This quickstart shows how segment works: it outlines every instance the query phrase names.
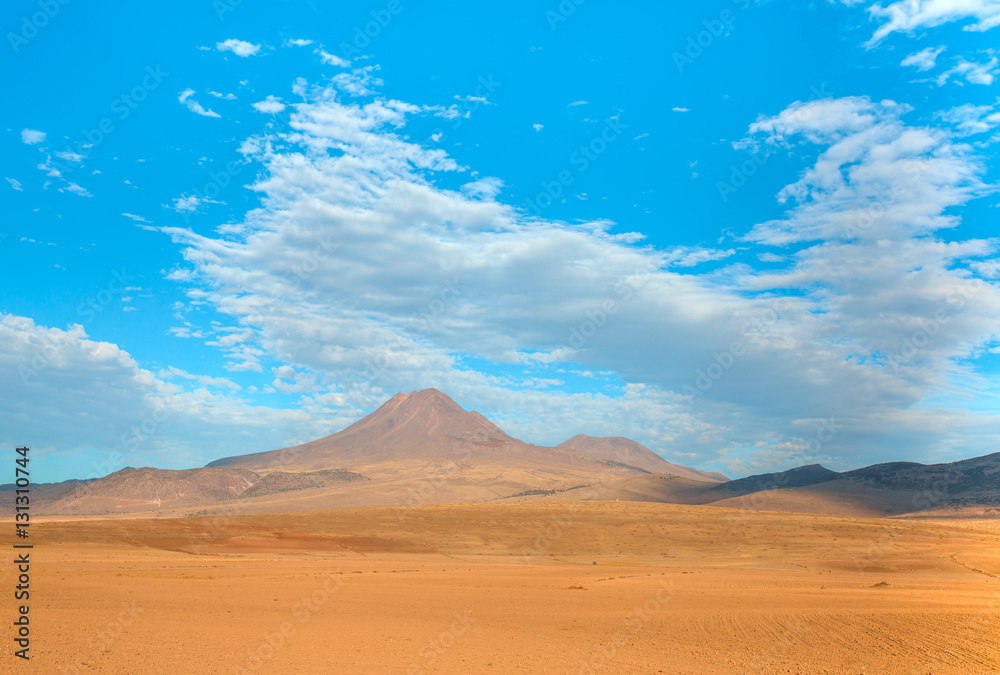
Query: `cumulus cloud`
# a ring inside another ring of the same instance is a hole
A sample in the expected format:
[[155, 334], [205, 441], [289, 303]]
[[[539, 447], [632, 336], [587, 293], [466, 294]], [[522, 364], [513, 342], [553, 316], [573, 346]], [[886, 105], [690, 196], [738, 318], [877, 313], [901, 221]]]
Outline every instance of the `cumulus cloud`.
[[[173, 367], [156, 374], [141, 367], [131, 355], [113, 343], [92, 340], [81, 325], [63, 329], [38, 325], [32, 319], [0, 313], [0, 367], [11, 376], [0, 379], [0, 394], [5, 422], [0, 433], [3, 442], [13, 447], [31, 437], [33, 450], [47, 459], [38, 466], [54, 466], [59, 458], [66, 463], [78, 453], [99, 457], [92, 466], [74, 467], [72, 477], [96, 477], [129, 465], [189, 468], [226, 455], [282, 447], [330, 433], [353, 420], [360, 411], [347, 407], [334, 407], [313, 401], [297, 410], [276, 409], [250, 403], [234, 394], [237, 388], [230, 380], [188, 373]], [[40, 470], [38, 480], [60, 480], [70, 475], [55, 476]]]
[[195, 93], [194, 89], [186, 89], [179, 96], [178, 101], [183, 104], [191, 111], [199, 115], [208, 117], [217, 118], [222, 117], [217, 113], [204, 107], [192, 98]]
[[[924, 457], [946, 445], [967, 454], [984, 451], [990, 421], [928, 403], [952, 378], [973, 373], [963, 362], [996, 338], [1000, 306], [994, 286], [974, 283], [973, 268], [961, 262], [995, 256], [993, 241], [940, 241], [934, 233], [957, 224], [954, 209], [983, 193], [981, 162], [945, 130], [905, 124], [906, 105], [857, 97], [798, 103], [753, 123], [744, 142], [816, 154], [800, 180], [781, 191], [787, 215], [752, 227], [744, 242], [761, 247], [796, 245], [796, 255], [769, 258], [784, 265], [761, 272], [739, 263], [703, 271], [696, 266], [735, 255], [731, 249], [658, 249], [604, 221], [569, 224], [528, 217], [498, 200], [498, 190], [446, 189], [466, 169], [440, 149], [422, 147], [400, 135], [410, 117], [431, 113], [422, 107], [370, 94], [370, 71], [355, 72], [328, 85], [295, 84], [300, 103], [279, 143], [253, 138], [243, 150], [265, 170], [254, 186], [265, 204], [220, 237], [175, 228], [166, 230], [183, 248], [186, 287], [244, 330], [232, 366], [259, 370], [267, 358], [340, 390], [351, 404], [370, 408], [397, 391], [435, 386], [484, 411], [507, 411], [496, 421], [533, 442], [556, 442], [585, 426], [592, 432], [630, 434], [644, 442], [718, 462], [744, 462], [760, 439], [804, 448], [822, 420], [842, 420], [842, 429], [823, 451], [842, 467], [866, 455]], [[616, 393], [570, 394], [559, 390], [557, 367], [613, 371], [624, 383]], [[933, 338], [912, 351], [913, 336], [933, 329]], [[945, 429], [978, 430], [961, 439]]]
[[8, 177], [6, 179], [11, 186], [11, 188], [16, 191], [23, 192], [23, 188], [21, 184], [18, 180]]
[[274, 114], [280, 112], [285, 109], [285, 104], [278, 98], [272, 95], [268, 95], [264, 100], [252, 104], [253, 108], [260, 112]]
[[246, 57], [255, 55], [261, 50], [261, 45], [231, 38], [224, 41], [216, 43], [216, 49], [220, 52], [229, 51], [240, 57]]
[[22, 142], [29, 145], [39, 144], [45, 141], [46, 137], [46, 133], [41, 131], [24, 128], [21, 133]]

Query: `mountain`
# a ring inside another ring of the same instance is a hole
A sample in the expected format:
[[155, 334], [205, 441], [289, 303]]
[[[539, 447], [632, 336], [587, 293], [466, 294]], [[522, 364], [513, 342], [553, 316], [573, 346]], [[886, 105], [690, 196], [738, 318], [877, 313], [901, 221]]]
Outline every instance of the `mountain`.
[[[288, 448], [219, 459], [202, 468], [179, 471], [130, 467], [99, 479], [35, 486], [31, 501], [38, 514], [96, 514], [153, 511], [167, 515], [223, 512], [260, 513], [364, 507], [495, 501], [622, 500], [713, 505], [732, 508], [871, 516], [899, 515], [938, 508], [1000, 505], [1000, 453], [946, 464], [887, 463], [839, 473], [816, 464], [729, 481], [722, 475], [673, 464], [628, 438], [578, 435], [555, 447], [534, 446], [510, 436], [476, 411], [467, 411], [439, 390], [430, 389], [393, 396], [375, 411], [336, 434]], [[14, 486], [0, 486], [1, 495]]]
[[697, 480], [716, 482], [727, 481], [727, 477], [721, 474], [706, 472], [670, 463], [639, 443], [624, 437], [595, 437], [579, 434], [562, 443], [558, 447], [571, 449], [602, 459], [616, 461], [643, 469], [651, 473], [664, 473]]
[[[841, 473], [833, 472], [817, 465], [806, 467], [807, 473], [792, 473], [803, 469], [754, 477], [759, 483], [758, 490], [772, 488], [767, 499], [766, 509], [878, 516], [903, 514], [944, 507], [1000, 504], [1000, 452], [986, 456], [953, 462], [927, 465], [909, 462], [883, 463]], [[724, 484], [711, 490], [716, 493], [725, 494], [740, 490], [745, 486]], [[724, 506], [736, 505], [734, 500], [719, 500], [716, 504]]]
[[623, 462], [579, 452], [571, 448], [535, 446], [509, 436], [479, 413], [465, 410], [446, 395], [434, 388], [421, 391], [395, 395], [374, 412], [340, 432], [298, 446], [259, 453], [224, 458], [210, 463], [209, 467], [237, 466], [257, 471], [313, 471], [322, 469], [364, 466], [366, 475], [396, 474], [399, 466], [430, 461], [463, 464], [526, 462], [536, 464], [582, 469], [618, 470], [628, 473], [640, 473], [647, 470]]
[[927, 465], [909, 462], [884, 463], [840, 473], [815, 464], [778, 472], [755, 475], [719, 484], [689, 481], [658, 476], [625, 477], [609, 484], [601, 497], [685, 504], [710, 504], [715, 506], [742, 509], [876, 517], [903, 515], [938, 509], [991, 506], [1000, 505], [1000, 452], [985, 456], [949, 463]]
[[742, 495], [767, 490], [795, 487], [803, 487], [837, 479], [841, 475], [818, 464], [814, 464], [795, 468], [782, 472], [754, 475], [731, 481], [722, 485], [718, 486], [718, 491], [735, 495]]
[[215, 505], [236, 505], [242, 512], [259, 512], [369, 506], [398, 506], [428, 503], [472, 502], [500, 499], [517, 494], [546, 494], [656, 472], [678, 473], [712, 485], [725, 477], [670, 464], [639, 444], [624, 438], [590, 440], [582, 435], [554, 448], [529, 444], [508, 435], [478, 412], [466, 410], [435, 388], [397, 394], [372, 413], [335, 434], [293, 447], [219, 459], [199, 469], [171, 471], [148, 468], [123, 470], [69, 491], [53, 487], [49, 513], [97, 513], [145, 510], [188, 510]]

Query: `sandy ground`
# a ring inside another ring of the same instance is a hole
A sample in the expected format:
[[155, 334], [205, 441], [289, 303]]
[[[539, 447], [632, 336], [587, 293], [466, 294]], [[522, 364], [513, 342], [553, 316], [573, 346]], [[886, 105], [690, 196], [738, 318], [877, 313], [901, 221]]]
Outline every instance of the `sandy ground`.
[[[3, 672], [50, 673], [863, 673], [1000, 673], [1000, 533], [989, 518], [955, 523], [949, 519], [891, 520], [739, 511], [710, 507], [618, 502], [434, 506], [208, 518], [39, 521], [33, 526], [31, 625], [33, 658], [27, 665], [11, 657], [13, 565], [0, 568]], [[1, 544], [10, 552], [12, 524], [0, 521]]]

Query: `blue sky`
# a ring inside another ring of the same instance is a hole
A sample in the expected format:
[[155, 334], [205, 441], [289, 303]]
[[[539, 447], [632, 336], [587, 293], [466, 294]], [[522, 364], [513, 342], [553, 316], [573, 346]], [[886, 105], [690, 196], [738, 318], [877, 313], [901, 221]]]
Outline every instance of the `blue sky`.
[[736, 476], [817, 461], [838, 470], [886, 460], [946, 461], [996, 451], [998, 334], [996, 148], [1000, 118], [997, 42], [1000, 6], [994, 1], [794, 2], [633, 3], [515, 2], [496, 7], [413, 3], [180, 2], [170, 7], [13, 2], [4, 10], [4, 108], [0, 310], [2, 443], [34, 446], [38, 481], [102, 475], [125, 466], [193, 467], [224, 455], [273, 449], [335, 432], [398, 392], [435, 386], [529, 442], [553, 445], [577, 433], [633, 437], [671, 460]]

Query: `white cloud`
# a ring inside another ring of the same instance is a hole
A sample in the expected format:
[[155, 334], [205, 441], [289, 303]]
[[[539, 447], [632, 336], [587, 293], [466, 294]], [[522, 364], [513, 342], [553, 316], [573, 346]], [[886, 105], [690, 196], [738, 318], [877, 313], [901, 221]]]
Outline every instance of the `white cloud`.
[[543, 124], [536, 123], [532, 125], [532, 126], [535, 131], [540, 131], [544, 128]]
[[[93, 454], [95, 447], [104, 450], [94, 465], [75, 477], [92, 477], [130, 466], [152, 465], [170, 468], [190, 468], [224, 456], [284, 447], [334, 432], [357, 418], [359, 409], [311, 402], [310, 409], [280, 410], [252, 404], [232, 394], [238, 387], [228, 379], [189, 374], [174, 367], [159, 375], [141, 367], [132, 356], [116, 345], [91, 339], [79, 324], [65, 329], [41, 326], [24, 317], [0, 314], [0, 368], [12, 376], [0, 379], [0, 398], [4, 403], [4, 424], [0, 430], [0, 441], [12, 447], [32, 437], [32, 449], [39, 458], [38, 480], [52, 480], [43, 468], [72, 459], [75, 453]], [[141, 426], [144, 432], [138, 437], [130, 429]], [[208, 387], [225, 390], [225, 394], [211, 391]]]
[[579, 101], [572, 102], [567, 106], [570, 107], [585, 105], [588, 105], [588, 101], [582, 100], [577, 100]]
[[84, 156], [73, 152], [68, 151], [64, 152], [55, 152], [56, 156], [67, 161], [78, 163], [82, 163]]
[[307, 46], [313, 44], [313, 40], [305, 39], [289, 39], [284, 42], [285, 46], [293, 46], [298, 47]]
[[971, 84], [992, 85], [997, 71], [997, 67], [1000, 62], [996, 56], [991, 56], [990, 60], [983, 62], [969, 61], [963, 57], [959, 57], [955, 66], [937, 77], [935, 82], [942, 87], [953, 75], [962, 76]]
[[205, 109], [200, 103], [191, 98], [195, 93], [193, 89], [186, 89], [179, 96], [178, 101], [185, 105], [189, 110], [199, 115], [209, 117], [218, 118], [222, 117], [219, 114], [209, 109]]
[[45, 141], [46, 137], [46, 133], [41, 131], [24, 128], [21, 133], [22, 142], [29, 145], [39, 144]]
[[123, 212], [121, 215], [130, 219], [136, 222], [143, 223], [150, 223], [150, 221], [143, 217], [138, 215]]
[[298, 372], [289, 366], [283, 366], [272, 369], [275, 377], [271, 385], [278, 391], [285, 394], [296, 393], [313, 394], [319, 392], [321, 388], [317, 380], [317, 374], [311, 373]]
[[[657, 249], [606, 222], [568, 224], [526, 217], [498, 200], [495, 187], [454, 190], [440, 186], [466, 170], [440, 149], [422, 147], [400, 136], [409, 116], [428, 114], [424, 108], [378, 96], [354, 102], [351, 82], [334, 80], [329, 88], [295, 83], [302, 97], [279, 144], [257, 139], [244, 144], [248, 157], [263, 164], [262, 177], [254, 187], [265, 204], [219, 238], [176, 228], [166, 230], [183, 246], [189, 291], [250, 333], [229, 368], [260, 370], [269, 359], [339, 388], [355, 406], [370, 407], [394, 392], [435, 386], [481, 409], [507, 411], [501, 426], [534, 442], [557, 442], [582, 426], [698, 454], [704, 462], [735, 457], [763, 437], [803, 447], [821, 419], [836, 418], [846, 425], [825, 451], [846, 464], [901, 455], [919, 459], [946, 445], [968, 454], [991, 451], [997, 423], [931, 403], [955, 378], [973, 374], [962, 362], [1000, 327], [1000, 298], [993, 286], [967, 287], [971, 272], [960, 261], [995, 255], [991, 241], [938, 241], [934, 232], [957, 224], [954, 210], [984, 192], [980, 160], [941, 129], [905, 125], [906, 106], [857, 97], [798, 103], [752, 124], [746, 144], [769, 144], [816, 156], [797, 181], [782, 191], [786, 217], [754, 226], [745, 244], [796, 245], [785, 266], [756, 272], [743, 262], [701, 271], [696, 265], [734, 255], [733, 249]], [[615, 395], [573, 394], [531, 388], [566, 363], [614, 373], [626, 383]], [[734, 344], [741, 344], [739, 361], [694, 397], [686, 390]], [[904, 353], [907, 340], [940, 310], [949, 318], [917, 353], [888, 363], [886, 355]], [[532, 364], [539, 372], [500, 375], [468, 364]], [[961, 312], [949, 300], [965, 297]], [[892, 190], [900, 175], [909, 182]]]
[[1000, 3], [995, 0], [899, 0], [888, 5], [874, 4], [868, 10], [874, 20], [882, 21], [867, 45], [873, 46], [893, 32], [911, 33], [919, 29], [935, 27], [953, 22], [964, 22], [963, 30], [981, 32], [997, 27], [1000, 23]]
[[198, 195], [190, 195], [186, 193], [180, 197], [174, 198], [172, 206], [168, 207], [179, 213], [188, 213], [195, 212], [203, 204], [224, 204], [224, 202], [197, 196]]
[[936, 48], [929, 47], [917, 52], [911, 54], [904, 58], [900, 65], [905, 67], [910, 66], [917, 68], [918, 71], [923, 72], [931, 69], [935, 67], [937, 58], [945, 49], [944, 45]]
[[350, 66], [350, 62], [338, 56], [327, 52], [320, 47], [313, 52], [320, 56], [321, 62], [325, 64], [332, 65], [345, 68]]
[[91, 197], [92, 195], [89, 191], [76, 183], [71, 181], [66, 181], [64, 185], [57, 189], [61, 192], [67, 192], [79, 195], [85, 197]]
[[246, 57], [255, 55], [260, 51], [261, 45], [230, 38], [224, 41], [216, 43], [216, 49], [220, 52], [230, 51], [241, 57]]
[[674, 107], [673, 106], [672, 111], [679, 112], [690, 112], [690, 109], [683, 107]]
[[7, 177], [6, 179], [13, 189], [16, 191], [22, 192], [23, 188], [20, 182], [15, 179]]
[[207, 93], [214, 97], [219, 98], [225, 100], [235, 100], [236, 96], [231, 93], [226, 93], [224, 94], [220, 92], [212, 90], [209, 90]]
[[225, 378], [194, 374], [169, 365], [166, 369], [159, 371], [158, 376], [168, 379], [175, 376], [184, 379], [194, 381], [204, 386], [218, 388], [226, 388], [234, 390], [241, 390], [241, 386], [229, 379]]
[[272, 95], [268, 95], [264, 100], [252, 104], [253, 108], [260, 112], [273, 114], [283, 111], [286, 105], [282, 103], [280, 99]]
[[941, 114], [942, 119], [955, 127], [958, 132], [963, 135], [969, 135], [987, 132], [1000, 124], [1000, 111], [994, 106], [978, 106], [970, 104], [965, 104], [947, 111]]

